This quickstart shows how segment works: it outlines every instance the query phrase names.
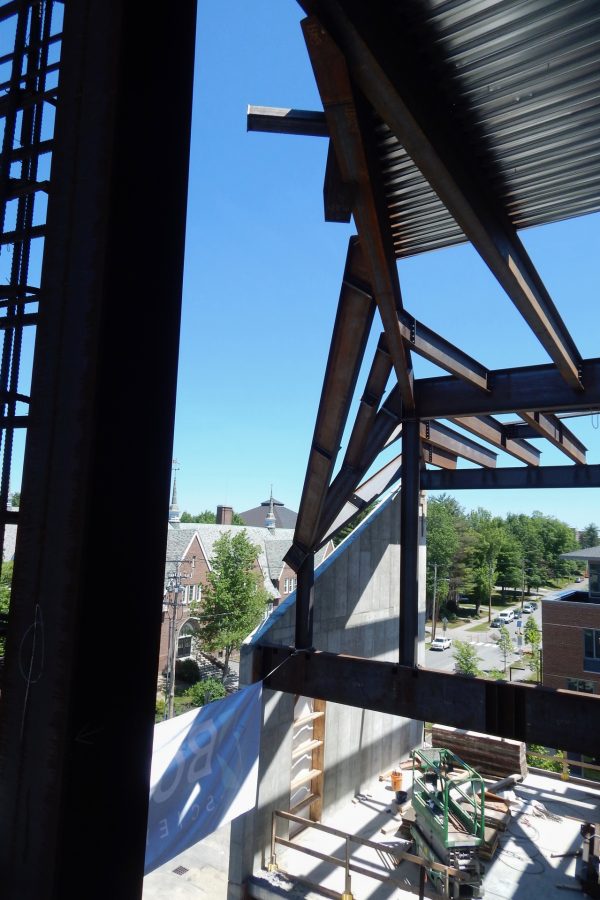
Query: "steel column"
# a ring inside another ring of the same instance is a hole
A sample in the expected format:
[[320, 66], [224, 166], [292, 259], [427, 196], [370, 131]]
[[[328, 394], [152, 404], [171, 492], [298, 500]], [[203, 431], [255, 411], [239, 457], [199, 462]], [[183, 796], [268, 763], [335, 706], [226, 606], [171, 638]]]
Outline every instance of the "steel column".
[[[195, 1], [182, 0], [165, 15], [145, 14], [125, 0], [82, 0], [65, 4], [60, 86], [31, 398], [30, 427], [25, 460], [5, 668], [0, 763], [0, 864], [3, 898], [49, 900], [85, 894], [87, 900], [141, 898], [162, 602], [179, 334], [195, 35]], [[143, 527], [127, 529], [125, 542], [121, 522], [124, 503], [143, 519]]]
[[400, 615], [399, 660], [402, 665], [415, 666], [418, 658], [418, 563], [419, 541], [419, 508], [421, 452], [420, 448], [419, 421], [412, 420], [404, 423], [402, 437], [402, 478], [401, 482], [400, 527]]
[[307, 555], [297, 571], [296, 606], [295, 645], [296, 649], [307, 649], [313, 647], [313, 616], [314, 594], [314, 552]]

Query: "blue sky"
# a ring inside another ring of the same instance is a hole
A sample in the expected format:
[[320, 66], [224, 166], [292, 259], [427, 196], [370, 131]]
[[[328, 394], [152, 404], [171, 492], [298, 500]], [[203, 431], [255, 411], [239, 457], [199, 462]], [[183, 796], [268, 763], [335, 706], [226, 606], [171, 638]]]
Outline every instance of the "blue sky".
[[[298, 508], [349, 239], [353, 226], [323, 222], [322, 190], [327, 146], [325, 139], [246, 133], [247, 104], [320, 109], [321, 105], [299, 26], [302, 12], [293, 0], [252, 2], [204, 0], [199, 5], [195, 93], [182, 330], [174, 454], [179, 461], [178, 490], [180, 507], [195, 512], [224, 502], [241, 511], [266, 500], [272, 483], [275, 496], [292, 508]], [[398, 268], [404, 303], [410, 312], [490, 368], [546, 363], [548, 357], [477, 255], [466, 245], [403, 261]], [[525, 232], [521, 236], [584, 358], [599, 355], [600, 214]], [[597, 490], [463, 492], [456, 495], [466, 509], [484, 505], [495, 513], [544, 511], [578, 527], [600, 520]], [[600, 463], [598, 419], [571, 419], [570, 426], [588, 448], [588, 462]], [[569, 464], [568, 459], [545, 442], [535, 442], [541, 449], [544, 464]], [[416, 377], [442, 373], [414, 355]], [[364, 368], [368, 369], [380, 328], [377, 319]], [[517, 463], [501, 454], [499, 466]]]

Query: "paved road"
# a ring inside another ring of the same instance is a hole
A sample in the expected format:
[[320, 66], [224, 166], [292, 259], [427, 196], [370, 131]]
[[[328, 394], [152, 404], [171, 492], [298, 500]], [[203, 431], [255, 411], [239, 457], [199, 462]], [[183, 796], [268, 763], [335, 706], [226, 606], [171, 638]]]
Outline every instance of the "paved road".
[[[481, 611], [483, 619], [453, 628], [448, 628], [447, 634], [453, 641], [458, 640], [465, 641], [476, 645], [480, 661], [480, 668], [487, 672], [493, 668], [502, 670], [504, 666], [504, 658], [497, 645], [499, 634], [499, 628], [489, 628], [484, 631], [472, 631], [477, 625], [486, 620], [487, 610], [482, 607]], [[543, 596], [550, 597], [557, 593], [542, 589], [539, 594], [533, 594], [525, 600], [534, 600], [539, 604], [535, 613], [520, 615], [521, 601], [508, 605], [504, 609], [513, 609], [516, 618], [507, 626], [516, 648], [518, 643], [518, 621], [521, 620], [521, 631], [523, 631], [529, 617], [533, 617], [541, 631], [541, 600]], [[453, 673], [455, 665], [452, 648], [442, 651], [429, 650], [426, 643], [425, 658], [425, 667]], [[530, 677], [531, 671], [527, 668], [523, 670], [513, 670], [512, 679], [517, 680]], [[508, 666], [520, 660], [520, 653], [514, 653], [508, 660]], [[587, 582], [566, 586], [580, 589], [587, 589]], [[440, 636], [443, 632], [441, 628], [435, 633]], [[494, 612], [492, 617], [498, 614]]]

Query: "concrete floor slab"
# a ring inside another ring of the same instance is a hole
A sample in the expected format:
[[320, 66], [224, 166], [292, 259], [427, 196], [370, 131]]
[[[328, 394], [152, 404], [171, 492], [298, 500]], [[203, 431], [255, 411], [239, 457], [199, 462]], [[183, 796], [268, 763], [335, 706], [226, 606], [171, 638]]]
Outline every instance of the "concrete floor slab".
[[[499, 836], [498, 848], [492, 860], [486, 863], [484, 897], [494, 900], [562, 900], [579, 887], [576, 879], [577, 861], [573, 856], [553, 856], [573, 852], [580, 848], [580, 824], [585, 821], [600, 822], [600, 784], [597, 789], [591, 783], [574, 780], [565, 782], [548, 774], [534, 771], [514, 791], [517, 802], [508, 829]], [[385, 885], [363, 874], [352, 873], [351, 890], [355, 900], [402, 900], [418, 896], [419, 873], [417, 866], [404, 862], [396, 868], [387, 849], [400, 846], [393, 819], [396, 812], [395, 797], [388, 782], [374, 780], [337, 815], [324, 823], [346, 832], [373, 840], [381, 846], [377, 851], [364, 848], [354, 849], [351, 860], [356, 864], [390, 878]], [[229, 825], [145, 877], [143, 900], [225, 900], [227, 893], [227, 873], [229, 858]], [[280, 869], [296, 877], [313, 881], [327, 890], [341, 893], [345, 887], [343, 870], [294, 850], [277, 848], [277, 859]], [[312, 900], [324, 895], [299, 882], [289, 882], [281, 874], [258, 873], [262, 887], [253, 896], [275, 896], [269, 887], [288, 900]], [[297, 839], [304, 847], [344, 858], [345, 840], [307, 829]], [[411, 791], [411, 773], [405, 771], [403, 787]], [[424, 895], [429, 898], [439, 897], [428, 883]], [[543, 804], [547, 815], [541, 815], [535, 803]], [[180, 875], [174, 872], [181, 865], [188, 871]]]

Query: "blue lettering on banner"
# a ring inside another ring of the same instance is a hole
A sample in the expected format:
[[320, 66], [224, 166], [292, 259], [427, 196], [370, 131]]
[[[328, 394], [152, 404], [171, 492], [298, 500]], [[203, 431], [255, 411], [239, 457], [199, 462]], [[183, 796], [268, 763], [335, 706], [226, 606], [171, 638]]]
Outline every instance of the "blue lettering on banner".
[[226, 698], [159, 724], [155, 728], [152, 764], [145, 870], [146, 874], [165, 863], [235, 817], [253, 808], [256, 800], [259, 742], [260, 738], [262, 685], [258, 682]]

